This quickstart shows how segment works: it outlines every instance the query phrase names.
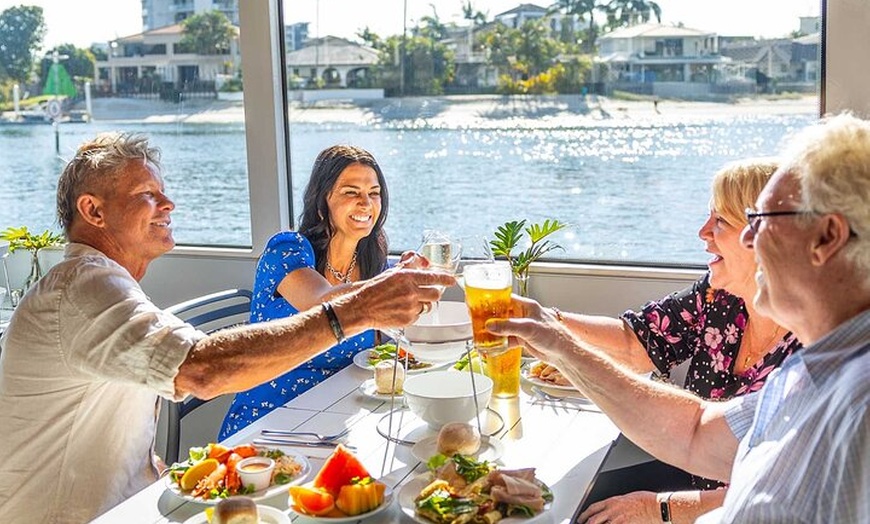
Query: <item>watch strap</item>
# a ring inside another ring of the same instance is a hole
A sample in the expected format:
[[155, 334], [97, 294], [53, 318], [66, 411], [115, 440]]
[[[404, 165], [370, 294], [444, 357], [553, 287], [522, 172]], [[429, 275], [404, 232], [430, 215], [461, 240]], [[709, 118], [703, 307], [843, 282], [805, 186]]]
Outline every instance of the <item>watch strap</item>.
[[332, 331], [338, 343], [342, 343], [345, 339], [342, 327], [338, 318], [330, 302], [322, 302], [322, 308], [330, 325]]
[[660, 506], [661, 518], [663, 523], [668, 523], [672, 522], [670, 502], [673, 492], [670, 492], [660, 498]]

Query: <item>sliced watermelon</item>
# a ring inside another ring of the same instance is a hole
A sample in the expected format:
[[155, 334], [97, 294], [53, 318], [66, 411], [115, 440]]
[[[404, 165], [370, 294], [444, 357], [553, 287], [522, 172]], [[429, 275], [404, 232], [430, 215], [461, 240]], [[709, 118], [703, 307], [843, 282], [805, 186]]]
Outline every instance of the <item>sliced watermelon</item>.
[[325, 463], [313, 481], [313, 485], [318, 488], [324, 489], [337, 498], [342, 486], [350, 485], [353, 478], [363, 479], [370, 476], [370, 474], [358, 459], [345, 447], [341, 444], [338, 444], [335, 450], [327, 459]]

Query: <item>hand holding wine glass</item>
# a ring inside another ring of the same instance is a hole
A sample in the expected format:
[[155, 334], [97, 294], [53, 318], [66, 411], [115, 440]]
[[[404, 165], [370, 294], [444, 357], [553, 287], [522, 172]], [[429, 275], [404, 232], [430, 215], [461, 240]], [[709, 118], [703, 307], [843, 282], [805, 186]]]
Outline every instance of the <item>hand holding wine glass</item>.
[[[433, 270], [443, 272], [451, 275], [455, 275], [461, 257], [462, 247], [458, 241], [447, 234], [436, 230], [426, 230], [423, 235], [423, 240], [418, 252], [429, 261], [429, 268]], [[435, 303], [432, 308], [437, 312], [437, 303]], [[443, 285], [438, 287], [443, 291]]]
[[429, 262], [429, 267], [432, 269], [445, 272], [449, 274], [454, 274], [458, 265], [461, 255], [462, 247], [459, 241], [442, 232], [433, 230], [425, 230], [422, 242], [417, 252], [425, 257]]

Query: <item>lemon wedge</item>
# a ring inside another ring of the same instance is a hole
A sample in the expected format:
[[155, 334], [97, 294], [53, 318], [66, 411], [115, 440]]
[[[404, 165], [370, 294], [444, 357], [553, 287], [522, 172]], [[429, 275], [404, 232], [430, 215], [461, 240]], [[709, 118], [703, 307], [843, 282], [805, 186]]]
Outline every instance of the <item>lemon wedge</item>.
[[216, 459], [210, 458], [201, 461], [190, 467], [182, 476], [179, 482], [179, 485], [182, 490], [187, 491], [192, 490], [200, 480], [210, 474], [219, 466], [219, 462]]

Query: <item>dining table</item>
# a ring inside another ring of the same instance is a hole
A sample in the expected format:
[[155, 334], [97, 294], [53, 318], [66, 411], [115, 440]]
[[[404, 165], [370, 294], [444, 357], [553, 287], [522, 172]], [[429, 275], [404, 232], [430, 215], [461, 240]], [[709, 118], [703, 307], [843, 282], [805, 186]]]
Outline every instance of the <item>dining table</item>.
[[[358, 522], [367, 524], [428, 522], [416, 516], [403, 488], [410, 483], [419, 483], [428, 470], [416, 443], [433, 441], [438, 433], [405, 408], [400, 397], [390, 398], [367, 394], [361, 386], [374, 375], [372, 371], [352, 364], [222, 442], [227, 447], [264, 439], [263, 430], [291, 430], [333, 434], [350, 428], [340, 441], [350, 448], [372, 475], [387, 485], [387, 508]], [[529, 522], [569, 523], [619, 432], [615, 425], [590, 402], [578, 400], [563, 390], [545, 392], [524, 379], [519, 395], [513, 398], [491, 398], [480, 419], [480, 431], [497, 445], [500, 456], [494, 461], [503, 469], [534, 467], [537, 477], [552, 490], [553, 500], [545, 510]], [[181, 498], [169, 488], [166, 478], [157, 481], [97, 518], [94, 523], [167, 523], [182, 522], [204, 512], [206, 505]], [[311, 466], [306, 482], [312, 480], [334, 448], [270, 444], [288, 454], [305, 457]], [[314, 518], [298, 515], [288, 508], [288, 489], [280, 489], [273, 495], [257, 502], [278, 509], [298, 524], [319, 522]], [[471, 380], [469, 371], [455, 371], [457, 380]]]

